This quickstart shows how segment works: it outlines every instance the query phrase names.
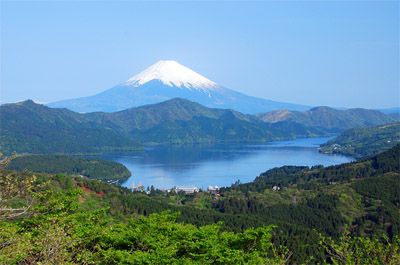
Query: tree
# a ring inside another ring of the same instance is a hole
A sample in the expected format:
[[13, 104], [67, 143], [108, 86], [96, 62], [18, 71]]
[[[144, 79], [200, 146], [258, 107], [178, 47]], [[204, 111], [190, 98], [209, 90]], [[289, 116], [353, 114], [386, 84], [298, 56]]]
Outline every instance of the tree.
[[22, 220], [4, 220], [0, 221], [0, 229], [2, 232], [0, 235], [0, 264], [64, 264], [87, 263], [94, 254], [90, 244], [94, 239], [102, 234], [104, 229], [100, 229], [100, 227], [106, 228], [107, 220], [104, 219], [105, 211], [101, 210], [90, 212], [84, 212], [79, 210], [80, 203], [77, 200], [82, 191], [79, 188], [65, 193], [49, 191], [36, 193], [36, 203], [31, 207], [32, 211], [30, 215], [24, 215]]
[[356, 264], [384, 264], [389, 265], [400, 264], [400, 239], [396, 236], [391, 243], [385, 235], [382, 242], [377, 239], [370, 239], [367, 237], [350, 237], [347, 230], [344, 235], [340, 238], [339, 242], [335, 242], [330, 238], [326, 238], [320, 234], [321, 241], [318, 243], [324, 248], [328, 263], [337, 264], [347, 264], [351, 265]]
[[26, 174], [16, 174], [18, 173], [2, 170], [0, 172], [0, 219], [9, 219], [16, 218], [22, 215], [30, 214], [35, 201], [35, 197], [32, 191], [34, 183], [36, 180], [36, 176], [32, 174], [24, 173]]

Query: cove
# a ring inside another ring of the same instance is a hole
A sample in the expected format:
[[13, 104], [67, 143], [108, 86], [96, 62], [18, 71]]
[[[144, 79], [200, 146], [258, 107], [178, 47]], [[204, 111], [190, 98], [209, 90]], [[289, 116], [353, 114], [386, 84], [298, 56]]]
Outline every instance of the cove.
[[157, 189], [169, 189], [175, 186], [195, 186], [205, 189], [209, 186], [229, 186], [238, 180], [243, 183], [252, 181], [261, 173], [269, 169], [286, 165], [308, 166], [319, 165], [327, 166], [349, 162], [355, 160], [351, 157], [327, 155], [318, 152], [319, 145], [328, 141], [332, 138], [305, 138], [288, 141], [278, 141], [260, 145], [244, 144], [193, 144], [150, 147], [145, 151], [120, 154], [116, 153], [100, 156], [105, 160], [118, 162], [124, 165], [132, 172], [132, 176], [121, 186], [131, 187], [133, 181], [137, 187], [140, 182], [145, 187], [153, 185]]

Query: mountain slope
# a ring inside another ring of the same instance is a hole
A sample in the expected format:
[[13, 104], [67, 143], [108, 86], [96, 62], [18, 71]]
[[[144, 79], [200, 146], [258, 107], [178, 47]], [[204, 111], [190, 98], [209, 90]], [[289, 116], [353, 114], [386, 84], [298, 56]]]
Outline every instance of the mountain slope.
[[250, 115], [245, 115], [234, 110], [216, 109], [211, 109], [194, 102], [181, 98], [178, 98], [155, 104], [129, 109], [123, 111], [111, 113], [89, 113], [85, 115], [100, 124], [112, 122], [119, 128], [123, 128], [123, 132], [129, 134], [134, 138], [145, 144], [186, 143], [212, 142], [221, 141], [247, 142], [255, 141], [260, 142], [284, 139], [293, 139], [297, 137], [311, 137], [315, 136], [326, 135], [324, 130], [311, 128], [290, 122], [284, 122], [276, 124], [267, 124], [262, 122], [255, 117]]
[[350, 128], [367, 126], [380, 125], [397, 121], [394, 118], [379, 111], [362, 109], [337, 110], [327, 107], [317, 107], [304, 112], [285, 110], [272, 111], [272, 112], [255, 114], [255, 116], [261, 120], [268, 123], [273, 123], [285, 121], [299, 123], [311, 127], [323, 128], [331, 132], [337, 133]]
[[279, 102], [253, 97], [225, 88], [187, 68], [174, 61], [159, 61], [145, 70], [124, 82], [112, 88], [98, 94], [92, 96], [74, 99], [60, 101], [48, 104], [51, 107], [65, 107], [78, 112], [93, 112], [97, 111], [110, 112], [118, 111], [130, 108], [144, 105], [157, 103], [174, 98], [184, 98], [211, 108], [233, 109], [245, 113], [252, 114], [274, 110], [283, 109], [301, 110], [302, 111], [309, 109], [311, 107], [306, 106]]
[[[105, 115], [113, 117], [116, 123], [129, 130], [136, 129], [146, 129], [166, 121], [188, 121], [192, 120], [196, 117], [200, 117], [214, 119], [228, 118], [227, 115], [232, 119], [236, 119], [241, 121], [254, 122], [259, 121], [250, 115], [245, 115], [236, 111], [219, 109], [212, 109], [191, 101], [181, 98], [177, 98], [163, 102], [125, 110]], [[87, 117], [96, 116], [96, 114], [88, 113]]]
[[320, 152], [327, 153], [331, 153], [349, 155], [358, 158], [365, 158], [387, 150], [394, 146], [400, 144], [400, 123], [394, 123], [378, 126], [357, 128], [353, 128], [345, 131], [335, 138], [322, 145], [321, 146]]
[[108, 127], [94, 123], [84, 115], [65, 109], [54, 109], [37, 104], [30, 100], [14, 104], [7, 104], [0, 106], [0, 147], [2, 152], [9, 153], [13, 152], [22, 153], [95, 153], [107, 150], [133, 150], [141, 147], [136, 141], [125, 135]]

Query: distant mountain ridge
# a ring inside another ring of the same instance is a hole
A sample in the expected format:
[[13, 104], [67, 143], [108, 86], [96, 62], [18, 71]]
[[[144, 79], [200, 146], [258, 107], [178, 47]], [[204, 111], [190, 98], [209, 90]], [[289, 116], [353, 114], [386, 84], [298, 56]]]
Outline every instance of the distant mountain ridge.
[[393, 108], [379, 109], [375, 109], [382, 112], [386, 114], [400, 114], [400, 107], [391, 107]]
[[362, 108], [343, 110], [338, 110], [327, 107], [317, 107], [304, 112], [285, 110], [272, 111], [267, 113], [260, 113], [255, 115], [256, 117], [265, 122], [270, 123], [282, 122], [283, 121], [299, 123], [310, 127], [323, 128], [332, 133], [337, 133], [351, 128], [386, 124], [387, 123], [396, 122], [396, 119], [379, 111], [374, 110], [360, 109]]
[[49, 107], [66, 108], [78, 112], [113, 112], [135, 107], [156, 103], [175, 98], [184, 98], [211, 108], [233, 109], [242, 113], [251, 114], [281, 109], [287, 109], [303, 111], [312, 107], [302, 105], [278, 102], [260, 98], [253, 97], [225, 88], [180, 64], [175, 61], [159, 61], [143, 71], [124, 82], [112, 88], [92, 96], [85, 97], [74, 99], [64, 100], [47, 104]]
[[36, 103], [30, 100], [14, 104], [7, 104], [0, 106], [0, 147], [2, 152], [9, 153], [15, 151], [19, 153], [97, 153], [106, 151], [125, 150], [135, 150], [145, 145], [179, 143], [239, 142], [263, 142], [277, 140], [294, 139], [298, 137], [309, 137], [328, 136], [331, 132], [343, 131], [342, 127], [359, 126], [358, 113], [362, 113], [363, 123], [376, 125], [392, 122], [393, 118], [380, 112], [367, 110], [355, 110], [339, 111], [323, 107], [310, 110], [308, 116], [299, 112], [294, 112], [295, 119], [283, 118], [292, 113], [287, 111], [274, 112], [272, 116], [268, 114], [258, 115], [247, 115], [230, 109], [211, 109], [186, 99], [177, 98], [156, 104], [133, 108], [111, 113], [98, 112], [82, 114], [65, 109], [50, 108]]

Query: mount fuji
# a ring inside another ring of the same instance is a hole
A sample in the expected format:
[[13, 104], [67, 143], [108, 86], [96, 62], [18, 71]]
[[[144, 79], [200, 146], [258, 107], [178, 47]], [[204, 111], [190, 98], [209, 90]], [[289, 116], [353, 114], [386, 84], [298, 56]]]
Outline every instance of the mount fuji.
[[233, 109], [242, 113], [251, 114], [275, 110], [284, 109], [300, 111], [304, 111], [312, 108], [308, 106], [277, 102], [265, 99], [250, 96], [225, 88], [182, 65], [175, 61], [159, 61], [143, 71], [122, 83], [114, 87], [95, 95], [91, 96], [60, 101], [48, 104], [48, 106], [59, 108], [63, 107], [78, 112], [113, 112], [143, 105], [158, 103], [164, 101], [175, 98], [184, 98], [201, 104], [208, 107], [215, 108]]

